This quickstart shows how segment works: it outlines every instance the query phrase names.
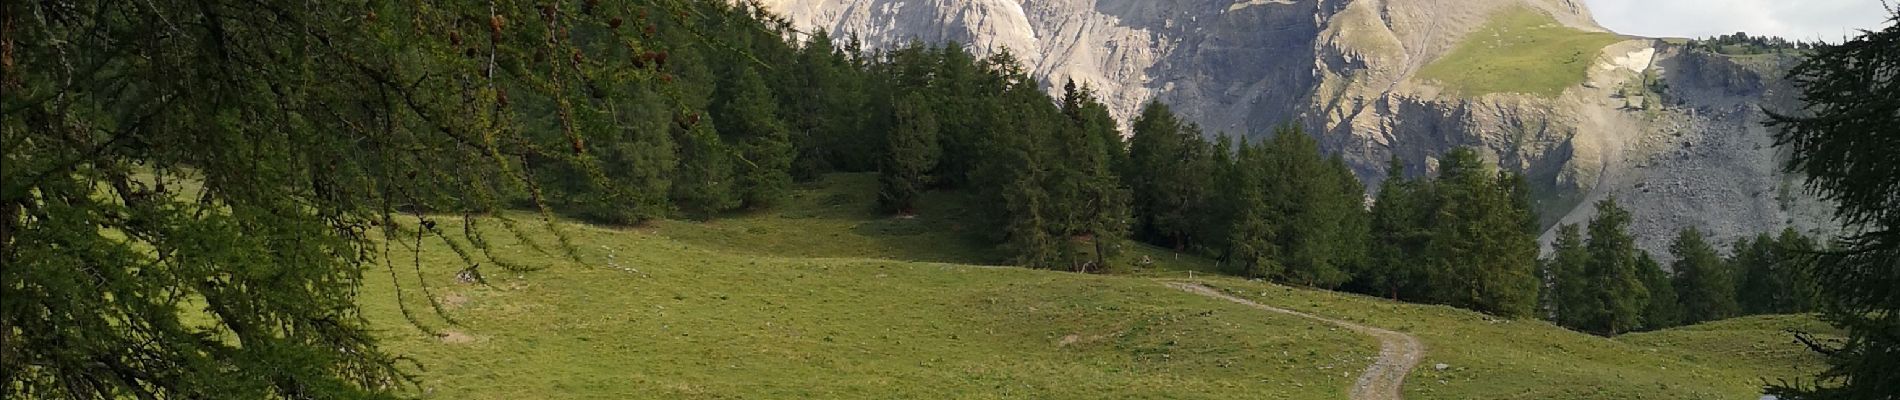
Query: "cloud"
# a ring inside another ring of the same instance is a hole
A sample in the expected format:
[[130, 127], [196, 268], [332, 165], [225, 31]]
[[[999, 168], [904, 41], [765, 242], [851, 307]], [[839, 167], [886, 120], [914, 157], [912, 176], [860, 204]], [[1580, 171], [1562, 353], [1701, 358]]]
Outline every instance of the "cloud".
[[1884, 25], [1889, 15], [1878, 0], [1584, 0], [1592, 9], [1598, 22], [1607, 28], [1621, 33], [1654, 37], [1705, 37], [1742, 31], [1754, 35], [1771, 35], [1792, 39], [1837, 41], [1842, 37], [1854, 35], [1855, 29], [1875, 29]]

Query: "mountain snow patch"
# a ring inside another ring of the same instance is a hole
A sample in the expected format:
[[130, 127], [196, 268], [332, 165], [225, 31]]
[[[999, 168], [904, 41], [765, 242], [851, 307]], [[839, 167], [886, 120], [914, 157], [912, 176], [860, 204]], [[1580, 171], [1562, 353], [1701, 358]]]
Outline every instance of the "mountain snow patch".
[[1655, 57], [1656, 53], [1656, 48], [1650, 47], [1634, 51], [1622, 56], [1617, 57], [1609, 62], [1601, 65], [1600, 68], [1606, 70], [1614, 70], [1620, 68], [1630, 70], [1640, 74], [1647, 71]]

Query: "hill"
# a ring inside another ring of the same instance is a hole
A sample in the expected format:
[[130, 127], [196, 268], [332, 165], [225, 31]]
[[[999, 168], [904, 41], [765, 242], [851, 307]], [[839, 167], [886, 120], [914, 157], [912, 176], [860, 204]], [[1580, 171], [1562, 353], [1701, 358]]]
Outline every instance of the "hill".
[[[866, 175], [835, 175], [802, 188], [785, 208], [705, 222], [671, 221], [644, 228], [610, 229], [558, 222], [545, 231], [527, 214], [509, 214], [540, 252], [492, 222], [480, 224], [501, 259], [542, 269], [521, 273], [485, 267], [487, 285], [455, 282], [463, 263], [446, 245], [424, 246], [417, 264], [398, 254], [362, 287], [364, 314], [379, 330], [387, 348], [416, 360], [424, 398], [1341, 398], [1380, 348], [1373, 338], [1315, 320], [1267, 312], [1165, 286], [1211, 266], [1207, 262], [1129, 243], [1118, 265], [1152, 264], [1106, 276], [977, 266], [986, 258], [979, 246], [958, 245], [955, 197], [928, 198], [918, 219], [891, 220], [870, 213]], [[1747, 398], [1764, 378], [1782, 378], [1815, 366], [1793, 343], [1776, 344], [1774, 328], [1814, 324], [1806, 317], [1782, 317], [1719, 323], [1612, 340], [1575, 333], [1536, 321], [1500, 321], [1472, 312], [1196, 274], [1196, 281], [1260, 303], [1416, 335], [1426, 348], [1422, 364], [1406, 379], [1405, 398]], [[568, 239], [577, 264], [554, 246], [558, 234]], [[1724, 343], [1753, 342], [1761, 352], [1735, 352]], [[441, 222], [452, 232], [460, 223]]]

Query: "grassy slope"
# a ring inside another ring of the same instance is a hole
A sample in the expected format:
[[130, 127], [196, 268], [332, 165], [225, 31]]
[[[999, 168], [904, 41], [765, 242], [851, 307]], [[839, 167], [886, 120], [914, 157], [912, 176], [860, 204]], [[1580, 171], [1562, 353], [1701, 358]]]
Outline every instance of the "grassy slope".
[[[562, 224], [587, 266], [541, 261], [546, 270], [521, 274], [488, 271], [493, 288], [451, 283], [460, 262], [440, 246], [424, 249], [421, 272], [458, 326], [451, 326], [430, 311], [408, 263], [394, 271], [421, 326], [448, 334], [439, 340], [403, 320], [384, 270], [364, 288], [366, 315], [380, 327], [390, 349], [419, 359], [431, 398], [1227, 398], [1261, 396], [1296, 399], [1340, 398], [1355, 372], [1376, 353], [1376, 342], [1345, 331], [1182, 293], [1145, 279], [872, 259], [859, 256], [981, 257], [978, 247], [932, 246], [915, 235], [897, 241], [852, 220], [848, 207], [820, 219], [799, 213], [836, 204], [800, 201], [783, 211], [705, 224], [669, 222], [652, 229], [620, 231]], [[510, 235], [494, 232], [504, 259], [557, 260], [508, 243]], [[862, 186], [864, 176], [847, 176], [831, 183], [845, 187]], [[772, 250], [822, 258], [768, 256]], [[553, 236], [536, 231], [532, 238], [551, 243]]]
[[[397, 269], [376, 271], [364, 289], [365, 312], [394, 351], [412, 356], [428, 368], [422, 375], [430, 398], [1341, 398], [1348, 383], [1377, 351], [1372, 339], [1307, 321], [1265, 313], [1163, 287], [1150, 278], [1212, 268], [1201, 260], [1130, 243], [1120, 265], [1145, 256], [1157, 263], [1112, 277], [881, 259], [981, 262], [990, 258], [980, 245], [954, 231], [957, 198], [931, 198], [918, 219], [892, 220], [868, 212], [869, 175], [838, 175], [800, 191], [800, 197], [782, 209], [705, 223], [667, 222], [640, 230], [609, 230], [562, 223], [585, 265], [533, 252], [499, 231], [489, 234], [507, 259], [548, 268], [516, 275], [485, 267], [494, 288], [452, 283], [460, 262], [441, 246], [425, 247], [419, 273], [400, 255]], [[1491, 322], [1476, 313], [1214, 277], [1209, 283], [1280, 306], [1361, 321], [1418, 334], [1428, 345], [1424, 366], [1408, 382], [1408, 398], [1681, 398], [1745, 396], [1764, 376], [1784, 376], [1809, 360], [1772, 345], [1771, 327], [1807, 319], [1768, 320], [1736, 331], [1719, 324], [1610, 340], [1572, 333], [1538, 322]], [[390, 282], [400, 282], [418, 325], [403, 321]], [[429, 280], [446, 313], [434, 314], [415, 280]], [[1754, 340], [1775, 353], [1731, 352], [1726, 344]], [[548, 244], [553, 236], [536, 228], [530, 238]], [[1441, 373], [1428, 367], [1441, 361], [1454, 367]]]
[[1486, 25], [1471, 33], [1450, 52], [1422, 69], [1418, 75], [1420, 79], [1435, 81], [1452, 92], [1473, 96], [1495, 93], [1524, 93], [1545, 96], [1554, 96], [1562, 93], [1565, 89], [1582, 83], [1601, 49], [1623, 39], [1612, 33], [1588, 32], [1564, 26], [1548, 15], [1528, 7], [1516, 6], [1497, 12]]
[[[1793, 342], [1786, 329], [1816, 330], [1817, 322], [1810, 316], [1753, 317], [1608, 339], [1565, 330], [1542, 321], [1501, 320], [1453, 307], [1402, 304], [1356, 295], [1306, 290], [1228, 279], [1213, 279], [1211, 285], [1262, 302], [1411, 333], [1423, 340], [1428, 348], [1420, 367], [1407, 379], [1406, 396], [1411, 399], [1755, 399], [1764, 380], [1790, 378], [1815, 371], [1821, 360]], [[1434, 366], [1443, 362], [1450, 368], [1440, 371]]]

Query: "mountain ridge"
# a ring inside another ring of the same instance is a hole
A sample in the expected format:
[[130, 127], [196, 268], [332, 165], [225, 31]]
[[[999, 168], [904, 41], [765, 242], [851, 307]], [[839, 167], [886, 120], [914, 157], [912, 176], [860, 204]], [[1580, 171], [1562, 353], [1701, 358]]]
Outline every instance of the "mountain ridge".
[[[1600, 26], [1579, 0], [1252, 0], [1231, 2], [1114, 0], [765, 0], [763, 5], [786, 16], [800, 29], [826, 29], [842, 37], [856, 35], [874, 50], [916, 41], [964, 43], [979, 54], [1009, 50], [1052, 92], [1069, 78], [1094, 88], [1124, 125], [1150, 100], [1165, 101], [1211, 134], [1258, 135], [1291, 121], [1315, 131], [1326, 151], [1342, 155], [1369, 186], [1385, 179], [1386, 160], [1396, 156], [1412, 171], [1433, 171], [1438, 156], [1454, 147], [1476, 147], [1501, 166], [1530, 176], [1546, 226], [1586, 221], [1594, 213], [1589, 204], [1614, 195], [1638, 214], [1633, 229], [1642, 247], [1666, 258], [1667, 242], [1679, 227], [1701, 227], [1719, 241], [1790, 227], [1812, 234], [1831, 231], [1828, 206], [1790, 188], [1797, 179], [1781, 172], [1762, 108], [1791, 109], [1800, 105], [1781, 76], [1792, 57], [1744, 60], [1696, 51], [1667, 40], [1616, 34]], [[1461, 88], [1460, 78], [1493, 88]]]

